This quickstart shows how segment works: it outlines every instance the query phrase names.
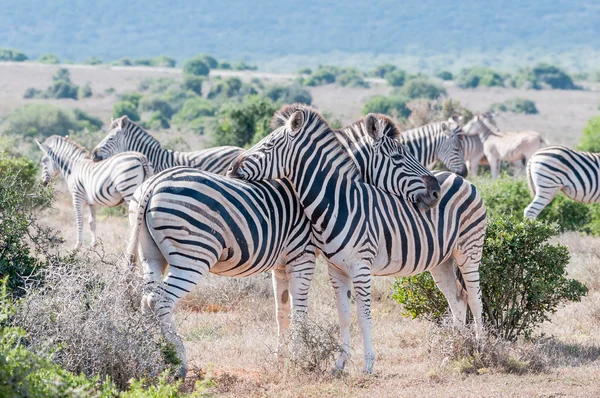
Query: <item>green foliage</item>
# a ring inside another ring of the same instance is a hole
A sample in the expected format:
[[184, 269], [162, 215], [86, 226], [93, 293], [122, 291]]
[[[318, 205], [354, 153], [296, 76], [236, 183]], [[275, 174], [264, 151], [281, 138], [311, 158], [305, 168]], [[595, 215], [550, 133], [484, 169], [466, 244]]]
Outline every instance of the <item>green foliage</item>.
[[128, 116], [129, 119], [135, 122], [140, 121], [140, 116], [138, 112], [136, 104], [128, 101], [124, 101], [120, 100], [115, 103], [113, 107], [112, 118], [116, 118], [120, 117], [124, 115]]
[[303, 67], [303, 68], [298, 69], [296, 73], [300, 75], [308, 75], [312, 74], [312, 70], [311, 69], [307, 67]]
[[437, 72], [436, 76], [441, 79], [445, 81], [449, 81], [453, 80], [453, 75], [451, 72], [447, 71], [442, 71], [438, 73]]
[[594, 152], [600, 152], [600, 116], [596, 116], [588, 121], [588, 123], [583, 131], [583, 135], [580, 141], [578, 148], [583, 151]]
[[288, 86], [278, 85], [274, 85], [270, 86], [264, 90], [263, 95], [276, 103], [282, 104], [303, 103], [310, 105], [312, 101], [312, 96], [309, 90], [297, 84], [293, 84]]
[[203, 59], [197, 57], [189, 60], [184, 63], [183, 71], [185, 74], [189, 74], [197, 76], [208, 76], [210, 69]]
[[61, 68], [53, 76], [53, 84], [44, 91], [33, 88], [28, 88], [23, 95], [24, 98], [35, 98], [58, 99], [68, 98], [77, 100], [80, 96], [79, 94], [86, 96], [91, 96], [91, 88], [88, 83], [83, 87], [79, 87], [71, 82], [69, 69]]
[[112, 65], [119, 66], [131, 66], [133, 65], [133, 61], [129, 58], [122, 58], [111, 62]]
[[138, 89], [141, 91], [148, 91], [159, 94], [176, 87], [179, 87], [180, 85], [175, 79], [168, 77], [161, 77], [157, 78], [146, 78], [139, 84]]
[[481, 85], [491, 87], [498, 86], [500, 87], [504, 86], [504, 78], [497, 72], [487, 67], [479, 66], [461, 70], [459, 74], [456, 77], [456, 83], [459, 87], [466, 88], [475, 88]]
[[87, 83], [83, 86], [80, 86], [78, 89], [78, 98], [88, 98], [92, 96], [93, 95], [91, 87], [89, 83]]
[[186, 100], [180, 110], [173, 116], [173, 122], [179, 126], [181, 126], [198, 133], [203, 133], [206, 123], [207, 118], [214, 116], [216, 109], [215, 105], [211, 102], [199, 97], [194, 97]]
[[161, 67], [167, 67], [172, 68], [176, 66], [176, 61], [174, 58], [167, 56], [164, 55], [151, 59], [151, 64], [152, 66]]
[[166, 129], [170, 128], [170, 124], [169, 119], [164, 114], [159, 111], [154, 111], [151, 115], [149, 119], [142, 124], [145, 128], [153, 130]]
[[30, 192], [35, 183], [38, 170], [36, 163], [24, 157], [13, 157], [7, 152], [0, 152], [0, 176], [4, 176], [8, 174], [14, 174], [16, 179], [18, 180], [25, 192]]
[[93, 131], [97, 130], [102, 126], [102, 122], [98, 119], [89, 115], [81, 110], [75, 109], [64, 108], [48, 104], [27, 104], [12, 111], [6, 118], [0, 127], [0, 133], [17, 136], [22, 136], [30, 138], [36, 137], [41, 138], [56, 134], [59, 135], [64, 135], [74, 131], [79, 131], [87, 128]]
[[[569, 261], [569, 254], [567, 248], [559, 244], [553, 245], [548, 241], [559, 232], [557, 227], [537, 220], [529, 220], [503, 215], [489, 218], [480, 270], [484, 321], [491, 331], [508, 340], [512, 340], [522, 335], [530, 336], [534, 329], [549, 318], [562, 303], [579, 300], [587, 294], [587, 288], [582, 283], [566, 277], [566, 267]], [[404, 278], [398, 280], [395, 285], [395, 299], [404, 306], [404, 310], [409, 316], [437, 319], [447, 311], [448, 306], [442, 295], [436, 287], [429, 273], [425, 276]]]
[[234, 97], [240, 99], [245, 96], [257, 94], [257, 90], [251, 85], [244, 83], [237, 77], [229, 77], [224, 79], [220, 78], [215, 79], [207, 96], [210, 99], [220, 101], [228, 100]]
[[352, 87], [357, 88], [369, 88], [370, 86], [368, 82], [364, 78], [363, 73], [354, 68], [347, 68], [336, 77], [336, 81], [342, 86]]
[[214, 69], [218, 68], [219, 64], [216, 58], [211, 55], [207, 54], [201, 54], [194, 57], [194, 58], [198, 59], [204, 62], [210, 69]]
[[205, 80], [204, 77], [189, 75], [185, 75], [184, 80], [182, 84], [182, 88], [193, 92], [200, 97], [202, 94], [202, 86]]
[[232, 65], [232, 69], [240, 71], [249, 70], [255, 70], [258, 68], [255, 66], [247, 64], [243, 61], [240, 61]]
[[232, 66], [230, 62], [224, 61], [220, 61], [218, 65], [217, 69], [226, 70], [231, 70], [232, 68]]
[[515, 81], [515, 85], [518, 87], [530, 88], [538, 90], [546, 88], [569, 90], [581, 89], [574, 84], [572, 78], [566, 73], [558, 67], [547, 64], [541, 63], [532, 68], [524, 68], [520, 69]]
[[510, 112], [526, 114], [537, 114], [538, 112], [534, 101], [518, 97], [513, 99], [507, 100], [501, 103], [495, 103], [490, 106], [490, 111], [503, 112]]
[[380, 65], [375, 68], [371, 74], [374, 77], [386, 78], [388, 74], [389, 73], [398, 69], [397, 68], [396, 66], [392, 64], [383, 64], [385, 65]]
[[398, 69], [397, 70], [394, 66], [394, 69], [387, 72], [384, 76], [388, 83], [389, 84], [394, 87], [400, 87], [404, 85], [407, 79], [407, 75], [406, 71]]
[[253, 142], [255, 135], [260, 136], [264, 136], [270, 132], [269, 125], [277, 106], [267, 98], [255, 95], [247, 97], [240, 103], [227, 103], [222, 106], [217, 115], [217, 122], [211, 132], [211, 139], [212, 145], [217, 146], [229, 145], [243, 147]]
[[362, 112], [365, 115], [369, 113], [380, 113], [389, 115], [395, 118], [406, 118], [410, 115], [410, 111], [406, 105], [409, 99], [403, 96], [397, 95], [387, 96], [378, 95], [373, 97], [363, 105]]
[[58, 58], [53, 54], [49, 53], [41, 55], [38, 59], [37, 62], [47, 64], [59, 64], [60, 62]]
[[62, 99], [67, 98], [74, 99], [78, 99], [78, 86], [66, 81], [54, 81], [52, 85], [48, 89], [44, 95], [47, 98], [51, 98]]
[[148, 96], [142, 98], [139, 103], [137, 107], [143, 111], [156, 112], [168, 121], [172, 117], [174, 113], [173, 109], [170, 104], [159, 96]]
[[397, 93], [410, 99], [424, 98], [433, 100], [443, 96], [447, 95], [445, 88], [438, 84], [432, 82], [425, 78], [416, 78], [408, 80], [398, 91]]
[[125, 102], [129, 102], [135, 105], [136, 109], [138, 107], [140, 102], [142, 98], [142, 94], [135, 92], [131, 92], [129, 93], [124, 93], [119, 96], [119, 100]]
[[100, 58], [93, 56], [84, 61], [83, 63], [87, 65], [99, 65], [103, 64], [103, 62]]
[[40, 90], [35, 88], [30, 87], [29, 89], [28, 87], [23, 95], [24, 100], [25, 99], [38, 98], [43, 98], [43, 91]]
[[319, 86], [336, 82], [336, 76], [340, 69], [330, 66], [320, 66], [312, 72], [312, 74], [307, 77], [301, 77], [299, 81], [302, 85], [307, 86]]
[[27, 60], [28, 60], [28, 58], [24, 53], [11, 49], [0, 48], [0, 61], [19, 62], [23, 62]]

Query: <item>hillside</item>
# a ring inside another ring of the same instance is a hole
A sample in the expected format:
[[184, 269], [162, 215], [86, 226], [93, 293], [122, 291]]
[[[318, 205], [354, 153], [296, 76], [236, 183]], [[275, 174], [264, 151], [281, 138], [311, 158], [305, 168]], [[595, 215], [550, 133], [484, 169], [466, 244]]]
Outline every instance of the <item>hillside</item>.
[[[504, 2], [469, 1], [457, 3], [437, 0], [426, 2], [411, 0], [400, 2], [377, 0], [373, 2], [348, 4], [339, 0], [326, 1], [307, 0], [301, 3], [265, 0], [258, 3], [239, 0], [220, 2], [177, 0], [166, 3], [153, 3], [151, 7], [144, 1], [119, 2], [115, 0], [92, 2], [69, 0], [62, 2], [4, 0], [0, 17], [0, 47], [12, 47], [24, 51], [32, 59], [50, 51], [64, 60], [82, 61], [91, 56], [109, 60], [125, 57], [147, 57], [165, 54], [182, 60], [200, 52], [209, 52], [226, 59], [264, 61], [297, 56], [312, 57], [310, 64], [322, 59], [334, 62], [351, 54], [364, 54], [355, 63], [365, 63], [370, 58], [383, 58], [391, 53], [418, 56], [422, 59], [444, 55], [453, 61], [470, 54], [518, 54], [521, 62], [535, 61], [528, 58], [576, 52], [600, 51], [600, 4], [587, 0], [569, 1], [565, 0], [528, 2], [523, 0]], [[277, 67], [284, 69], [290, 66], [280, 62]], [[425, 61], [421, 61], [421, 69], [429, 68]], [[501, 56], [489, 62], [502, 62]]]

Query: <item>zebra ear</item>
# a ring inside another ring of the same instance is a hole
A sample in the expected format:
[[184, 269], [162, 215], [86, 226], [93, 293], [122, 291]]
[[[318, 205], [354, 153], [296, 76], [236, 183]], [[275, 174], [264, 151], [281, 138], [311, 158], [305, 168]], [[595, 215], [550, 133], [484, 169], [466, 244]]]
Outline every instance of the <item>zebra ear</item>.
[[125, 115], [118, 120], [118, 124], [119, 128], [124, 129], [127, 127], [129, 122], [129, 118]]
[[43, 143], [41, 143], [37, 140], [35, 140], [35, 141], [44, 154], [47, 154], [47, 149], [45, 148]]
[[381, 133], [378, 129], [378, 119], [375, 114], [370, 113], [366, 116], [365, 121], [365, 125], [367, 133], [373, 140], [377, 140], [381, 136], [380, 132]]
[[290, 117], [288, 121], [288, 127], [290, 130], [292, 135], [297, 134], [304, 124], [304, 115], [303, 111], [299, 110], [296, 110]]
[[441, 127], [443, 133], [447, 135], [450, 135], [451, 133], [451, 129], [449, 127], [447, 122], [442, 122]]

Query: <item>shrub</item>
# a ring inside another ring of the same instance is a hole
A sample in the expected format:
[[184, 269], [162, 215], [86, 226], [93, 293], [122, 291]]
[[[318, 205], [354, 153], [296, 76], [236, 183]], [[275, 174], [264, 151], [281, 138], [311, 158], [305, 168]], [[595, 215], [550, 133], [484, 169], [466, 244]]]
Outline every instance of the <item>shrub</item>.
[[35, 184], [38, 170], [36, 163], [24, 157], [15, 157], [7, 152], [0, 152], [0, 177], [9, 174], [14, 174], [16, 179], [18, 180], [25, 192], [29, 193]]
[[297, 84], [294, 84], [289, 86], [277, 85], [273, 85], [267, 88], [263, 93], [264, 96], [270, 99], [274, 102], [282, 104], [303, 103], [310, 105], [312, 101], [312, 96], [307, 89]]
[[18, 136], [43, 138], [54, 134], [63, 135], [75, 131], [79, 131], [87, 127], [94, 131], [98, 129], [102, 126], [102, 122], [98, 119], [91, 116], [81, 110], [64, 108], [48, 104], [27, 104], [12, 111], [6, 118], [0, 127], [0, 133]]
[[174, 79], [169, 77], [162, 77], [158, 78], [147, 78], [141, 81], [138, 87], [139, 91], [150, 91], [154, 93], [163, 93], [168, 90], [176, 87], [180, 88], [180, 83]]
[[312, 70], [310, 68], [306, 67], [305, 67], [297, 70], [297, 74], [302, 75], [308, 75], [312, 74]]
[[209, 99], [224, 100], [236, 97], [240, 98], [244, 96], [257, 94], [257, 91], [250, 85], [244, 83], [238, 78], [234, 77], [230, 77], [225, 79], [215, 79], [207, 96]]
[[[581, 297], [587, 294], [587, 288], [582, 284], [566, 277], [566, 267], [569, 261], [569, 254], [567, 248], [559, 244], [554, 245], [547, 242], [559, 232], [556, 226], [536, 220], [521, 219], [510, 216], [503, 215], [489, 218], [480, 270], [484, 320], [492, 332], [508, 340], [513, 340], [522, 335], [529, 336], [538, 325], [547, 320], [560, 304], [571, 301], [579, 301]], [[430, 317], [446, 311], [447, 303], [442, 306], [438, 296], [442, 293], [435, 292], [430, 274], [419, 279], [415, 277], [404, 278], [397, 283], [395, 296], [412, 317], [425, 316]], [[436, 297], [435, 301], [427, 301], [429, 297]], [[407, 290], [406, 285], [412, 286]]]
[[518, 87], [530, 88], [538, 90], [546, 88], [569, 90], [581, 89], [577, 86], [576, 86], [570, 76], [558, 67], [547, 64], [541, 63], [532, 68], [526, 68], [520, 69], [516, 79], [515, 84]]
[[445, 88], [435, 83], [433, 83], [424, 78], [414, 78], [405, 83], [398, 91], [399, 94], [404, 96], [410, 99], [422, 98], [431, 99], [433, 100], [443, 96], [447, 95]]
[[129, 93], [124, 93], [119, 96], [119, 101], [129, 102], [135, 105], [136, 109], [138, 107], [140, 102], [142, 98], [142, 94], [136, 92], [133, 92]]
[[143, 111], [157, 112], [161, 115], [167, 120], [168, 120], [172, 117], [174, 112], [171, 106], [168, 102], [161, 98], [157, 96], [148, 96], [142, 98], [137, 107]]
[[113, 65], [120, 66], [131, 66], [133, 65], [133, 61], [129, 58], [121, 58], [121, 59], [113, 61], [111, 64]]
[[58, 58], [53, 54], [49, 53], [41, 55], [38, 59], [37, 62], [47, 64], [59, 64], [60, 62]]
[[247, 70], [255, 70], [258, 68], [255, 66], [247, 64], [244, 61], [240, 61], [232, 65], [232, 69], [240, 71]]
[[229, 70], [232, 69], [231, 63], [226, 61], [223, 61], [219, 62], [217, 69], [225, 70]]
[[464, 69], [456, 76], [456, 82], [459, 87], [466, 88], [475, 88], [481, 85], [490, 87], [497, 86], [504, 87], [504, 79], [500, 74], [487, 67], [474, 67], [470, 68]]
[[19, 62], [23, 62], [29, 59], [28, 58], [24, 53], [12, 49], [8, 49], [0, 48], [0, 61]]
[[393, 299], [403, 305], [403, 315], [408, 316], [413, 318], [422, 317], [435, 321], [439, 320], [446, 314], [448, 307], [445, 297], [437, 287], [429, 271], [414, 276], [397, 278], [394, 284], [393, 291], [394, 289]]
[[410, 111], [406, 105], [409, 99], [403, 96], [396, 95], [387, 97], [379, 95], [373, 97], [366, 103], [364, 105], [361, 112], [365, 115], [369, 113], [382, 113], [398, 118], [405, 118], [410, 116]]
[[193, 92], [200, 97], [202, 94], [202, 86], [205, 80], [204, 77], [189, 75], [185, 75], [184, 80], [182, 84], [182, 88]]
[[47, 90], [44, 95], [46, 98], [50, 98], [61, 99], [68, 98], [78, 100], [78, 87], [70, 82], [66, 81], [54, 81], [52, 85]]
[[346, 68], [336, 77], [336, 81], [342, 86], [345, 86], [357, 88], [366, 88], [370, 87], [368, 82], [364, 78], [363, 73], [354, 68]]
[[600, 152], [600, 116], [596, 116], [588, 121], [588, 123], [583, 131], [583, 135], [580, 141], [578, 148], [583, 151], [596, 152]]
[[200, 58], [193, 58], [185, 62], [183, 69], [184, 74], [189, 74], [197, 76], [207, 76], [210, 70], [209, 66]]
[[336, 76], [339, 72], [339, 68], [328, 66], [320, 66], [315, 70], [313, 71], [311, 75], [305, 78], [300, 78], [301, 84], [305, 86], [319, 86], [336, 82]]
[[172, 68], [176, 66], [176, 61], [174, 58], [167, 56], [163, 55], [152, 59], [151, 61], [151, 65], [157, 67], [165, 67]]
[[269, 125], [274, 113], [277, 109], [276, 105], [266, 98], [254, 95], [247, 97], [240, 103], [227, 103], [222, 106], [217, 115], [218, 122], [212, 131], [212, 145], [219, 146], [229, 145], [243, 147], [253, 142], [254, 134], [265, 135], [270, 131]]
[[404, 84], [407, 79], [407, 73], [403, 70], [393, 68], [395, 69], [391, 70], [385, 74], [385, 78], [390, 85], [394, 87], [400, 87], [404, 85]]
[[385, 78], [387, 77], [388, 73], [395, 71], [398, 68], [394, 65], [390, 64], [383, 64], [385, 65], [380, 65], [376, 67], [372, 73], [372, 76], [376, 77]]
[[89, 65], [98, 65], [103, 64], [103, 61], [100, 59], [96, 57], [90, 57], [84, 61], [84, 64]]
[[442, 71], [438, 73], [437, 72], [436, 76], [441, 79], [445, 81], [449, 81], [453, 80], [453, 75], [451, 72], [447, 71]]
[[142, 124], [147, 129], [155, 130], [166, 129], [170, 128], [170, 124], [169, 119], [164, 114], [159, 111], [154, 111], [151, 115], [149, 119]]
[[218, 67], [219, 64], [216, 58], [211, 55], [207, 54], [200, 54], [195, 57], [193, 57], [202, 61], [211, 69], [219, 68]]
[[87, 83], [83, 86], [80, 86], [78, 89], [78, 98], [88, 98], [92, 96], [93, 95], [91, 87], [89, 83]]
[[140, 116], [138, 112], [136, 104], [128, 101], [121, 101], [116, 102], [113, 107], [112, 118], [116, 118], [120, 117], [124, 115], [128, 116], [129, 119], [135, 122], [140, 121]]
[[24, 100], [25, 99], [38, 98], [44, 98], [43, 91], [40, 90], [35, 88], [28, 88], [23, 95]]
[[510, 112], [526, 114], [537, 114], [538, 112], [534, 101], [522, 98], [514, 98], [516, 99], [507, 100], [501, 103], [495, 103], [490, 106], [490, 110], [498, 112]]

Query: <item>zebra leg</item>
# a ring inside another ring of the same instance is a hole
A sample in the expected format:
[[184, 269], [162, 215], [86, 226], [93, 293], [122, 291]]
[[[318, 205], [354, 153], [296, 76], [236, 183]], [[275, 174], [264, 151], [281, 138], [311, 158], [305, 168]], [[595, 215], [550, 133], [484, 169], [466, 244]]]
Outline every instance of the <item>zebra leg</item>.
[[429, 270], [435, 281], [437, 286], [442, 292], [447, 300], [450, 307], [453, 318], [454, 324], [466, 324], [467, 312], [467, 300], [463, 293], [455, 274], [453, 265], [455, 261], [451, 258]]
[[289, 294], [291, 298], [291, 308], [292, 314], [291, 319], [293, 336], [292, 343], [293, 349], [292, 353], [294, 358], [298, 357], [300, 350], [300, 343], [297, 332], [300, 327], [304, 326], [307, 319], [308, 297], [310, 286], [314, 275], [315, 263], [316, 260], [314, 247], [309, 246], [301, 256], [297, 257], [291, 262], [286, 267], [289, 284]]
[[91, 246], [93, 247], [95, 246], [97, 242], [96, 233], [96, 206], [92, 205], [89, 205], [89, 217], [88, 221], [91, 233]]
[[168, 265], [162, 253], [157, 246], [146, 228], [141, 228], [139, 234], [139, 258], [142, 265], [144, 285], [144, 293], [141, 300], [141, 308], [143, 312], [147, 313], [152, 311], [152, 294], [156, 289], [162, 278]]
[[475, 322], [477, 337], [481, 336], [483, 331], [482, 310], [482, 303], [480, 283], [479, 268], [481, 260], [484, 240], [485, 236], [485, 227], [481, 233], [474, 236], [470, 235], [463, 238], [464, 242], [454, 251], [453, 256], [456, 263], [462, 275], [467, 296], [467, 301]]
[[558, 192], [560, 187], [554, 187], [541, 189], [541, 188], [537, 186], [535, 195], [532, 202], [528, 205], [524, 211], [524, 216], [530, 219], [535, 219], [543, 210], [548, 204], [550, 204]]
[[278, 330], [278, 352], [280, 355], [283, 344], [283, 336], [289, 327], [290, 321], [289, 317], [290, 313], [291, 305], [289, 289], [289, 280], [285, 268], [280, 268], [272, 269], [272, 277], [276, 307], [276, 311]]
[[75, 210], [77, 229], [77, 239], [76, 244], [74, 248], [77, 249], [83, 246], [83, 209], [84, 201], [75, 194], [73, 197], [73, 203]]
[[372, 326], [371, 311], [371, 281], [372, 277], [370, 267], [361, 264], [356, 270], [356, 273], [352, 279], [356, 296], [358, 322], [363, 336], [364, 356], [364, 362], [363, 373], [372, 374], [375, 358], [375, 354], [372, 345], [371, 330]]
[[352, 289], [351, 281], [348, 275], [329, 262], [328, 267], [329, 277], [335, 293], [336, 299], [337, 309], [340, 325], [341, 351], [336, 361], [335, 370], [343, 370], [347, 361], [351, 357], [350, 338], [350, 330], [351, 316], [350, 309], [351, 287]]
[[488, 159], [491, 171], [491, 175], [492, 179], [496, 179], [499, 175], [501, 163], [501, 161], [502, 160], [489, 157], [488, 158]]

